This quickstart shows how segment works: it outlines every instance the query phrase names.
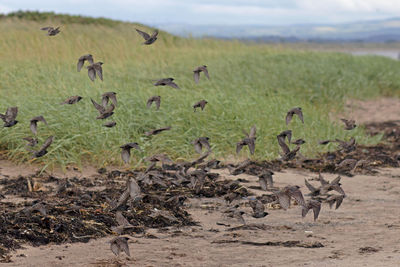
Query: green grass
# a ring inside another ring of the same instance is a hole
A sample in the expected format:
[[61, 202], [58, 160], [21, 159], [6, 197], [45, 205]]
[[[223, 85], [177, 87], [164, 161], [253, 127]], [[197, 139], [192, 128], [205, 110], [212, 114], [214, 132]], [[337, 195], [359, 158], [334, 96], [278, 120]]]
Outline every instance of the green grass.
[[[216, 157], [225, 158], [235, 154], [235, 145], [243, 136], [242, 129], [249, 130], [254, 123], [257, 127], [256, 154], [251, 158], [259, 160], [277, 158], [279, 149], [275, 135], [286, 129], [285, 114], [291, 107], [302, 106], [306, 122], [302, 125], [296, 117], [288, 127], [293, 130], [294, 138], [304, 138], [307, 142], [302, 148], [302, 153], [308, 155], [334, 148], [318, 146], [317, 141], [322, 139], [355, 137], [359, 143], [377, 143], [377, 138], [367, 137], [360, 126], [353, 131], [344, 131], [339, 122], [332, 122], [329, 114], [341, 111], [345, 100], [349, 98], [370, 98], [382, 95], [398, 97], [400, 90], [400, 65], [397, 61], [373, 56], [358, 57], [336, 53], [320, 53], [291, 50], [275, 46], [247, 44], [231, 41], [184, 39], [161, 32], [159, 39], [153, 46], [141, 46], [142, 40], [135, 31], [135, 25], [124, 23], [109, 25], [95, 24], [62, 24], [60, 35], [49, 37], [39, 30], [42, 26], [61, 24], [48, 21], [40, 22], [14, 19], [0, 20], [0, 112], [4, 112], [8, 106], [19, 106], [18, 124], [14, 128], [0, 128], [0, 147], [9, 158], [17, 162], [32, 161], [30, 153], [26, 151], [22, 137], [30, 136], [29, 121], [32, 116], [44, 115], [50, 126], [39, 124], [38, 132], [41, 141], [54, 134], [55, 140], [47, 155], [33, 161], [45, 167], [90, 164], [101, 166], [121, 164], [119, 145], [136, 140], [145, 152], [133, 151], [131, 166], [139, 165], [142, 158], [155, 153], [165, 152], [173, 158], [194, 158], [195, 154], [191, 141], [200, 136], [209, 136]], [[118, 126], [110, 129], [101, 126], [105, 121], [96, 120], [97, 113], [90, 101], [90, 97], [100, 102], [100, 95], [108, 91], [118, 92], [119, 104], [113, 117]], [[104, 82], [91, 82], [84, 68], [79, 74], [76, 70], [77, 58], [86, 53], [92, 53], [96, 61], [103, 61]], [[209, 68], [211, 80], [205, 80], [203, 75], [198, 86], [193, 81], [192, 69], [205, 63]], [[174, 77], [182, 90], [178, 90], [168, 87], [154, 87], [151, 79]], [[145, 109], [146, 100], [152, 95], [162, 95], [161, 110]], [[148, 130], [170, 125], [172, 130], [150, 138], [145, 137], [143, 133]], [[80, 95], [84, 97], [77, 105], [58, 105], [62, 100], [73, 95]], [[192, 104], [205, 98], [209, 103], [203, 112], [193, 112]], [[248, 157], [248, 151], [245, 147], [237, 158]]]

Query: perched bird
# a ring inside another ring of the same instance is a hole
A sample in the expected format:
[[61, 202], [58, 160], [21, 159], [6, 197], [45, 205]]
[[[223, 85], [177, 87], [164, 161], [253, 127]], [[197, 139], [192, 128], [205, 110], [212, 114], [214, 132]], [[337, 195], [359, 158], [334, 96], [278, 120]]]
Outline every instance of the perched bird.
[[334, 141], [339, 143], [339, 148], [347, 153], [348, 153], [355, 150], [356, 148], [356, 141], [354, 137], [351, 137], [349, 141], [346, 141], [348, 142], [341, 140], [337, 139]]
[[271, 171], [267, 170], [258, 176], [259, 178], [259, 183], [262, 190], [266, 191], [268, 188], [269, 187], [273, 187], [273, 179], [272, 175], [275, 174]]
[[304, 141], [306, 140], [301, 139], [297, 139], [293, 141], [292, 140], [291, 144], [300, 145], [301, 145], [307, 142]]
[[85, 61], [88, 61], [90, 65], [94, 63], [93, 56], [91, 54], [87, 54], [82, 56], [78, 59], [77, 67], [77, 71], [80, 72], [80, 70], [81, 70], [83, 66]]
[[269, 212], [264, 212], [265, 208], [263, 204], [260, 200], [255, 199], [253, 200], [249, 200], [250, 207], [253, 209], [253, 214], [251, 215], [255, 218], [262, 218], [269, 214], [267, 213]]
[[312, 209], [314, 214], [314, 220], [315, 222], [318, 217], [320, 212], [321, 207], [321, 203], [319, 201], [313, 200], [308, 200], [305, 206], [302, 206], [302, 217], [305, 217], [310, 209]]
[[29, 137], [26, 137], [22, 138], [22, 139], [28, 142], [27, 145], [28, 146], [32, 146], [32, 147], [37, 145], [38, 143], [38, 139], [36, 138]]
[[355, 128], [356, 128], [357, 125], [355, 124], [355, 120], [349, 120], [342, 118], [341, 121], [345, 124], [344, 129], [347, 130], [351, 130]]
[[135, 30], [144, 38], [145, 42], [141, 44], [148, 45], [153, 44], [157, 39], [158, 34], [158, 30], [155, 30], [151, 36], [147, 33], [137, 29]]
[[249, 148], [251, 154], [253, 155], [255, 151], [256, 132], [256, 127], [255, 125], [250, 129], [250, 133], [245, 133], [246, 135], [246, 137], [237, 143], [236, 148], [236, 153], [239, 153], [241, 150], [243, 146], [247, 145]]
[[106, 107], [109, 101], [110, 99], [116, 108], [117, 105], [117, 101], [116, 94], [118, 93], [112, 92], [107, 92], [103, 94], [102, 95], [102, 103], [103, 107]]
[[96, 73], [102, 82], [103, 80], [102, 65], [105, 63], [101, 62], [95, 62], [97, 63], [93, 63], [85, 68], [89, 69], [88, 70], [88, 75], [91, 81], [95, 81], [94, 80], [96, 77]]
[[178, 85], [174, 82], [173, 83], [174, 79], [175, 78], [162, 78], [164, 79], [157, 80], [156, 83], [153, 84], [156, 86], [170, 86], [177, 89], [180, 89]]
[[142, 151], [139, 145], [135, 142], [130, 142], [132, 143], [128, 143], [121, 146], [119, 147], [122, 149], [121, 153], [121, 157], [125, 163], [126, 165], [129, 161], [130, 157], [130, 150], [133, 148], [138, 149], [136, 150]]
[[105, 119], [113, 115], [114, 114], [113, 109], [114, 111], [115, 107], [113, 103], [108, 107], [107, 108], [99, 104], [92, 99], [91, 100], [94, 106], [98, 111], [100, 115], [95, 119]]
[[286, 119], [286, 125], [288, 125], [292, 119], [292, 118], [294, 114], [298, 115], [299, 119], [304, 123], [302, 110], [301, 107], [297, 107], [293, 108], [287, 112]]
[[161, 102], [161, 96], [154, 96], [150, 97], [147, 101], [147, 108], [150, 108], [153, 102], [157, 103], [156, 104], [156, 109], [159, 110]]
[[0, 114], [0, 118], [3, 120], [4, 124], [3, 126], [6, 127], [11, 127], [17, 124], [18, 122], [16, 119], [18, 112], [18, 107], [8, 107], [5, 114]]
[[209, 137], [200, 137], [191, 142], [194, 146], [195, 151], [200, 154], [202, 153], [202, 150], [204, 146], [208, 151], [211, 151], [211, 148], [209, 142]]
[[45, 27], [40, 29], [46, 31], [47, 31], [47, 35], [50, 36], [54, 36], [58, 34], [60, 32], [59, 27], [55, 28], [48, 26], [50, 27]]
[[202, 72], [204, 72], [205, 76], [209, 79], [210, 79], [207, 67], [206, 65], [202, 65], [204, 66], [200, 66], [196, 68], [193, 72], [194, 72], [194, 80], [196, 84], [199, 82], [200, 74]]
[[47, 154], [47, 149], [52, 143], [54, 139], [53, 135], [47, 138], [47, 139], [39, 150], [36, 151], [29, 149], [28, 150], [33, 153], [34, 157], [38, 158], [43, 156]]
[[205, 107], [208, 102], [205, 100], [201, 100], [193, 105], [194, 111], [195, 113], [196, 111], [197, 108], [201, 108], [202, 112], [203, 111]]
[[294, 198], [298, 204], [304, 207], [306, 204], [304, 200], [303, 194], [301, 193], [300, 188], [299, 186], [286, 186], [281, 190], [274, 193], [277, 195], [279, 203], [284, 210], [288, 209], [290, 205], [290, 198]]
[[283, 154], [281, 154], [282, 160], [289, 161], [287, 160], [292, 160], [300, 149], [300, 145], [297, 145], [296, 148], [291, 151], [288, 146], [285, 142], [285, 136], [281, 135], [278, 135], [277, 137], [278, 143], [280, 146], [283, 152]]
[[46, 121], [43, 116], [35, 116], [37, 117], [33, 117], [30, 121], [30, 129], [35, 136], [37, 133], [37, 122], [41, 121], [42, 122], [46, 124], [47, 125], [48, 125]]
[[146, 132], [145, 133], [146, 137], [147, 136], [155, 135], [167, 130], [170, 130], [171, 128], [169, 125], [168, 127], [164, 127], [156, 129]]
[[336, 204], [335, 210], [336, 209], [338, 209], [342, 203], [345, 196], [343, 195], [332, 195], [328, 197], [326, 201], [329, 203], [330, 208], [332, 208], [333, 204], [337, 203]]
[[246, 212], [236, 209], [231, 212], [227, 214], [228, 217], [233, 218], [240, 222], [241, 224], [245, 225], [246, 223], [243, 217], [243, 213], [244, 215], [245, 213]]
[[110, 242], [110, 247], [112, 252], [118, 257], [121, 252], [125, 252], [126, 255], [130, 256], [130, 253], [128, 243], [129, 238], [124, 236], [120, 236], [113, 238]]
[[62, 104], [60, 105], [67, 104], [71, 105], [76, 103], [80, 101], [83, 98], [80, 96], [72, 96], [68, 98], [63, 102], [59, 104]]
[[115, 127], [113, 126], [116, 126], [117, 123], [115, 121], [111, 121], [106, 123], [102, 125], [109, 128]]

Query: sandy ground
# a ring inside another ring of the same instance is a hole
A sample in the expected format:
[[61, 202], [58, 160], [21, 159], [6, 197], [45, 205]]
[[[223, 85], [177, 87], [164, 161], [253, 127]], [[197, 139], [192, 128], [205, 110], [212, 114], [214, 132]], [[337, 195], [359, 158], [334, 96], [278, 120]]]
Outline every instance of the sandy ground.
[[[260, 219], [251, 218], [251, 210], [245, 199], [237, 202], [246, 213], [244, 216], [247, 226], [243, 227], [240, 223], [230, 218], [225, 218], [220, 214], [228, 205], [223, 199], [209, 198], [201, 198], [188, 199], [185, 204], [187, 210], [200, 225], [191, 227], [160, 229], [148, 229], [145, 235], [132, 236], [129, 244], [132, 257], [121, 256], [117, 258], [113, 255], [107, 242], [113, 237], [93, 240], [88, 243], [79, 243], [26, 248], [15, 251], [12, 255], [13, 262], [0, 264], [0, 266], [124, 266], [169, 266], [399, 266], [400, 258], [400, 169], [382, 169], [377, 176], [357, 175], [353, 177], [343, 177], [341, 182], [347, 195], [342, 205], [338, 210], [330, 209], [327, 204], [323, 204], [319, 219], [314, 223], [311, 212], [305, 219], [301, 218], [301, 207], [293, 206], [287, 210], [268, 208], [269, 215]], [[383, 99], [369, 103], [353, 101], [348, 108], [352, 111], [351, 116], [359, 122], [368, 122], [380, 119], [391, 120], [400, 119], [398, 100]], [[316, 177], [315, 174], [292, 170], [274, 174], [275, 186], [282, 187], [289, 185], [299, 185], [304, 194], [308, 192], [304, 184], [304, 178]], [[255, 188], [259, 178], [247, 175], [230, 176], [226, 170], [221, 170], [221, 179], [244, 179], [248, 181], [241, 183], [257, 196], [266, 193]], [[8, 162], [0, 161], [0, 173], [14, 178], [19, 174], [26, 175], [34, 171], [30, 168], [15, 166]], [[323, 174], [326, 179], [331, 180], [337, 175]], [[292, 247], [284, 245], [291, 242], [300, 245]], [[305, 247], [322, 244], [323, 247], [311, 248]], [[88, 170], [84, 176], [90, 175], [95, 170]], [[221, 221], [226, 225], [220, 225], [216, 223]], [[311, 183], [318, 184], [317, 180]]]

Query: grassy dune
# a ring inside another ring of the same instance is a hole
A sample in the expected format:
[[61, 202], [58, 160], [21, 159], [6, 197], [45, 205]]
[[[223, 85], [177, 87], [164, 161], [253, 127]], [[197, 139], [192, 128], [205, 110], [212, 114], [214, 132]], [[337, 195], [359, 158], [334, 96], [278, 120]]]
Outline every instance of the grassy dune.
[[[44, 115], [50, 126], [39, 124], [38, 132], [41, 141], [54, 134], [55, 140], [47, 155], [33, 161], [44, 166], [93, 164], [97, 166], [121, 164], [119, 146], [127, 142], [137, 141], [145, 152], [133, 151], [131, 166], [139, 165], [142, 158], [153, 153], [166, 152], [173, 158], [194, 158], [195, 154], [191, 141], [200, 136], [209, 136], [216, 157], [223, 158], [235, 154], [235, 143], [243, 137], [242, 129], [249, 130], [253, 123], [258, 127], [255, 160], [278, 157], [277, 133], [286, 129], [285, 114], [291, 107], [302, 106], [306, 122], [302, 125], [296, 116], [288, 128], [293, 130], [294, 138], [303, 138], [308, 142], [302, 148], [301, 153], [311, 155], [332, 147], [323, 147], [316, 145], [319, 139], [355, 137], [361, 143], [372, 143], [378, 141], [364, 135], [362, 127], [350, 132], [344, 131], [339, 123], [333, 123], [329, 118], [329, 112], [340, 111], [346, 98], [369, 98], [381, 95], [400, 95], [400, 66], [398, 62], [380, 57], [357, 57], [335, 53], [318, 53], [297, 51], [263, 45], [252, 45], [229, 41], [183, 39], [161, 32], [158, 42], [151, 46], [141, 46], [142, 40], [135, 31], [135, 25], [123, 23], [108, 25], [62, 24], [62, 33], [54, 37], [47, 37], [40, 27], [59, 24], [54, 21], [39, 22], [14, 19], [0, 19], [0, 112], [4, 112], [8, 106], [19, 106], [18, 124], [14, 128], [0, 128], [0, 148], [10, 158], [16, 161], [31, 161], [31, 154], [26, 151], [22, 137], [30, 136], [29, 121], [32, 116]], [[108, 91], [117, 91], [119, 103], [113, 118], [118, 123], [116, 127], [109, 129], [102, 126], [105, 121], [96, 120], [97, 113], [90, 101], [90, 97], [100, 102], [100, 95]], [[95, 60], [103, 62], [104, 82], [91, 82], [84, 68], [79, 74], [76, 70], [77, 58], [86, 53], [92, 53]], [[192, 69], [205, 63], [209, 68], [211, 81], [202, 78], [198, 86], [193, 81]], [[174, 77], [182, 89], [178, 90], [168, 87], [154, 87], [151, 79]], [[162, 99], [160, 111], [145, 108], [146, 100], [152, 95], [160, 95]], [[143, 136], [146, 130], [171, 125], [172, 130], [150, 138]], [[76, 105], [59, 105], [66, 97], [80, 94], [84, 99]], [[203, 112], [193, 112], [192, 104], [205, 98], [209, 103]], [[246, 147], [237, 157], [247, 157], [249, 153]]]

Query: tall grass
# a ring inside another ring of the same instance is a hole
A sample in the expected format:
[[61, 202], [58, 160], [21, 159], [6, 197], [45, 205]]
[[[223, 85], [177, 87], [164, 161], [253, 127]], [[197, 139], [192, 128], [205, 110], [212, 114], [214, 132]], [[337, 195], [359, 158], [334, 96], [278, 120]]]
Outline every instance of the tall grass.
[[[198, 40], [180, 38], [161, 32], [156, 43], [150, 46], [143, 46], [141, 37], [135, 32], [135, 25], [125, 23], [109, 26], [103, 25], [61, 24], [61, 33], [53, 38], [38, 30], [43, 26], [59, 24], [50, 21], [40, 22], [3, 19], [0, 23], [0, 112], [4, 112], [8, 106], [19, 106], [18, 124], [11, 128], [0, 128], [0, 148], [6, 150], [8, 157], [15, 161], [33, 161], [44, 166], [93, 164], [99, 166], [121, 163], [119, 146], [127, 142], [137, 141], [145, 152], [134, 151], [131, 165], [139, 164], [142, 158], [153, 153], [165, 152], [173, 158], [192, 158], [196, 155], [190, 142], [199, 136], [209, 136], [216, 157], [225, 158], [235, 154], [235, 144], [244, 136], [242, 129], [249, 130], [252, 125], [257, 125], [256, 153], [253, 159], [268, 159], [277, 157], [279, 149], [275, 137], [281, 130], [292, 129], [295, 138], [304, 138], [307, 142], [302, 148], [302, 154], [312, 155], [327, 148], [317, 145], [319, 139], [356, 137], [360, 143], [374, 143], [378, 138], [366, 137], [361, 126], [350, 132], [342, 130], [341, 124], [329, 120], [329, 113], [341, 111], [345, 100], [349, 98], [368, 98], [384, 95], [400, 95], [399, 62], [374, 56], [358, 57], [337, 53], [319, 53], [295, 51], [266, 45], [256, 45], [205, 39]], [[38, 132], [41, 141], [54, 134], [55, 140], [46, 156], [33, 160], [30, 153], [26, 151], [22, 137], [30, 136], [29, 123], [30, 118], [42, 114], [48, 122], [48, 126], [39, 124]], [[102, 126], [105, 121], [96, 120], [97, 113], [90, 101], [90, 97], [100, 102], [100, 95], [108, 90], [117, 92], [119, 103], [113, 118], [117, 123], [116, 127], [109, 129]], [[79, 74], [76, 69], [77, 58], [86, 53], [92, 53], [96, 61], [103, 61], [104, 82], [97, 80], [93, 84], [88, 77], [84, 68]], [[294, 106], [302, 106], [305, 118], [304, 125], [295, 117], [288, 128], [285, 124], [285, 113]], [[203, 64], [208, 65], [211, 81], [206, 80], [202, 75], [199, 85], [194, 84], [192, 69]], [[182, 89], [178, 90], [168, 87], [153, 87], [152, 79], [173, 77]], [[160, 111], [145, 108], [146, 100], [152, 95], [160, 95], [162, 99]], [[171, 125], [171, 130], [149, 138], [144, 136], [144, 131]], [[63, 100], [72, 95], [82, 95], [84, 100], [74, 105], [59, 105]], [[193, 112], [192, 104], [205, 98], [209, 103], [203, 112]], [[249, 151], [245, 148], [236, 158], [247, 157]]]

